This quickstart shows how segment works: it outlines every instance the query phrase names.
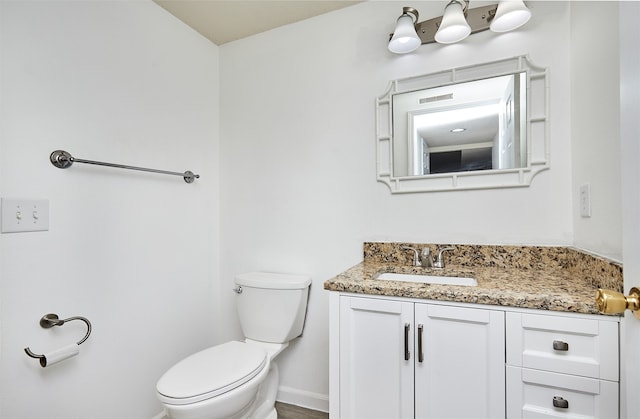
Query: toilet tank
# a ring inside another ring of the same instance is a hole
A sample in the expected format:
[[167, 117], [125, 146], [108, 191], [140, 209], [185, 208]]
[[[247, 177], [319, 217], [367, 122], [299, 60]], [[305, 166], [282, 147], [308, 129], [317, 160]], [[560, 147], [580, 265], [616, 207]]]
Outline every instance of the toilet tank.
[[265, 272], [252, 272], [237, 275], [234, 282], [242, 289], [237, 289], [237, 309], [244, 336], [254, 340], [273, 343], [286, 343], [302, 334], [305, 318], [311, 278], [301, 275]]

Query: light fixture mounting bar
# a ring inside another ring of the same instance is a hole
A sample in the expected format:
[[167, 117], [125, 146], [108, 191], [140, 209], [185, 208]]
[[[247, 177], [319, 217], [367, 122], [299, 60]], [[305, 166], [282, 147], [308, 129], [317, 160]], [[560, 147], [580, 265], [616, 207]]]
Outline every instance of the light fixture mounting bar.
[[[467, 22], [471, 28], [471, 34], [487, 30], [489, 29], [491, 21], [495, 15], [498, 5], [496, 4], [485, 6], [470, 9], [467, 8], [465, 13]], [[422, 44], [435, 43], [435, 35], [441, 23], [443, 17], [441, 16], [421, 22], [415, 24], [417, 34], [420, 39]]]

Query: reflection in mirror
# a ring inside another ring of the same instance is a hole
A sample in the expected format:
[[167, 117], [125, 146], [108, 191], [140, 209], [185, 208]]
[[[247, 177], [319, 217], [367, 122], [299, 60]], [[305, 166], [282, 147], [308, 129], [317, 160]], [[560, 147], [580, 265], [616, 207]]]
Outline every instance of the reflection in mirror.
[[388, 91], [377, 99], [378, 180], [388, 185], [393, 193], [528, 186], [535, 175], [549, 167], [547, 70], [535, 66], [524, 56], [512, 58], [392, 81]]
[[393, 124], [394, 176], [416, 176], [452, 172], [517, 168], [526, 166], [526, 128], [521, 115], [526, 115], [526, 72], [513, 74], [435, 88], [395, 94], [392, 97]]

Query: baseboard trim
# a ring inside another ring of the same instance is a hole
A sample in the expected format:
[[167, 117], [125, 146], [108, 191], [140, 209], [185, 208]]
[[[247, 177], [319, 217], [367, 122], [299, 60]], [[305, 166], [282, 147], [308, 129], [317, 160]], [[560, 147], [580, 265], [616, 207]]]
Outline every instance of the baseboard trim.
[[323, 412], [329, 412], [329, 400], [328, 395], [306, 391], [284, 386], [280, 386], [278, 390], [277, 401]]
[[167, 413], [165, 408], [163, 410], [152, 418], [150, 419], [168, 419]]
[[[278, 390], [277, 401], [327, 413], [329, 412], [329, 402], [328, 395], [300, 390], [284, 386], [280, 386]], [[165, 409], [150, 419], [167, 419], [167, 414]]]

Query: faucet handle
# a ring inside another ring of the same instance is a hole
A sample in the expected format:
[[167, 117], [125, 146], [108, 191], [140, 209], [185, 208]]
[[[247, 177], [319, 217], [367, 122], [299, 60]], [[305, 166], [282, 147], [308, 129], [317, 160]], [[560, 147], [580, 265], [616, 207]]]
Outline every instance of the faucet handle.
[[455, 248], [453, 247], [444, 247], [446, 248], [439, 249], [436, 261], [434, 263], [434, 267], [439, 268], [443, 268], [445, 267], [445, 263], [443, 257], [443, 253], [448, 250], [455, 250]]
[[407, 246], [402, 246], [401, 249], [405, 250], [409, 250], [414, 252], [413, 265], [414, 266], [421, 266], [419, 254], [418, 250], [415, 248]]

